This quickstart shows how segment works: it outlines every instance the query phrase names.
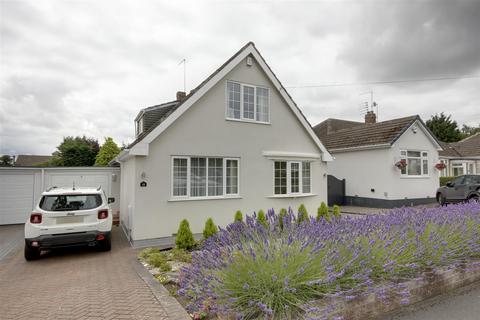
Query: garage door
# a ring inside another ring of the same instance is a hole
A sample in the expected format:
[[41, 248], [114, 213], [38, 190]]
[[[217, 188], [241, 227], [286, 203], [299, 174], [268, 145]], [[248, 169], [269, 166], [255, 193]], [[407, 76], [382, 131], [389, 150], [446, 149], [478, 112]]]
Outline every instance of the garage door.
[[49, 184], [45, 187], [55, 186], [60, 187], [71, 187], [74, 185], [77, 187], [96, 187], [101, 186], [104, 191], [108, 194], [110, 193], [110, 188], [109, 183], [110, 179], [108, 174], [57, 174], [50, 174]]
[[34, 193], [33, 191], [34, 187], [34, 174], [1, 174], [0, 179], [0, 225], [7, 224], [25, 223], [32, 210]]

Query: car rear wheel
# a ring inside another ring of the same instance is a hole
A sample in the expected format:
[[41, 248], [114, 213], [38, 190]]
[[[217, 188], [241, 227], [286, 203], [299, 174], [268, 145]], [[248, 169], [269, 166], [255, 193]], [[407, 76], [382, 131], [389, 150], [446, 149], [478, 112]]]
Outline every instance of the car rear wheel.
[[25, 245], [24, 252], [24, 256], [27, 261], [35, 260], [40, 258], [40, 254], [41, 252], [39, 248], [37, 248], [30, 246], [27, 242]]
[[446, 200], [445, 196], [444, 196], [440, 193], [438, 194], [437, 195], [437, 203], [438, 201], [439, 205], [444, 206], [446, 204]]
[[98, 242], [97, 246], [99, 251], [110, 251], [111, 249], [111, 234], [106, 234], [104, 240], [98, 241]]

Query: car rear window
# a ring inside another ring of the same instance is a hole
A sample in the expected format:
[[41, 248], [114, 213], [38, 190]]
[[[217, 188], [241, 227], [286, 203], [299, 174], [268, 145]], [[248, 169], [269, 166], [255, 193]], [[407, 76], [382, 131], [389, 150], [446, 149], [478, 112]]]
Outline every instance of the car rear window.
[[82, 194], [80, 195], [48, 195], [43, 197], [40, 203], [40, 208], [47, 211], [63, 211], [86, 210], [93, 209], [99, 207], [102, 203], [102, 199], [100, 194]]

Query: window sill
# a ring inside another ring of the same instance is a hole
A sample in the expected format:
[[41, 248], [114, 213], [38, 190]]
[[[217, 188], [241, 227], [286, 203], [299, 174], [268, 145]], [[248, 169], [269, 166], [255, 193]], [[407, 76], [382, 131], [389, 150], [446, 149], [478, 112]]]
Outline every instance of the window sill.
[[182, 197], [176, 198], [171, 198], [168, 200], [166, 201], [171, 202], [191, 201], [214, 200], [219, 200], [238, 199], [242, 199], [243, 197], [239, 195], [235, 195], [230, 196], [225, 196], [205, 197], [199, 197], [181, 198]]
[[264, 122], [252, 120], [246, 119], [240, 119], [230, 118], [226, 117], [228, 118], [224, 118], [228, 121], [240, 122], [256, 124], [265, 125], [269, 125], [272, 123], [268, 122]]
[[401, 179], [428, 179], [432, 177], [424, 175], [422, 176], [400, 176]]
[[311, 193], [307, 193], [303, 194], [299, 193], [297, 194], [284, 194], [268, 196], [265, 198], [301, 198], [306, 197], [317, 196], [317, 194]]

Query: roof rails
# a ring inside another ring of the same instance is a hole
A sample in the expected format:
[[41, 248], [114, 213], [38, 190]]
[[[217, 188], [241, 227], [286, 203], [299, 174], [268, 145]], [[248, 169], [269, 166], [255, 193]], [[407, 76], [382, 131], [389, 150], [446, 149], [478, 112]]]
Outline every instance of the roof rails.
[[46, 191], [48, 192], [52, 190], [57, 188], [57, 186], [53, 186], [49, 187]]

